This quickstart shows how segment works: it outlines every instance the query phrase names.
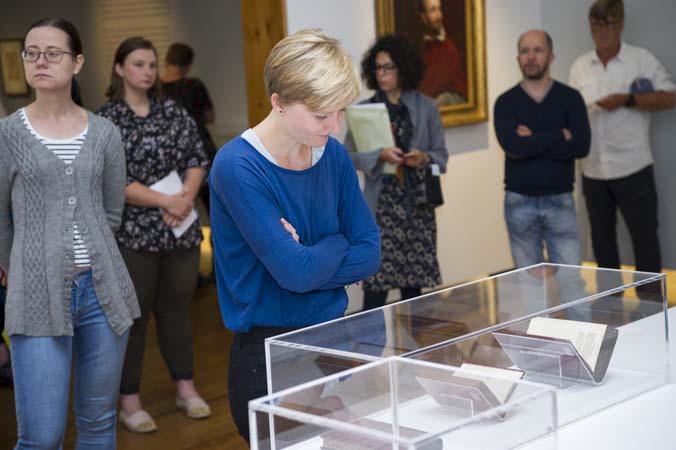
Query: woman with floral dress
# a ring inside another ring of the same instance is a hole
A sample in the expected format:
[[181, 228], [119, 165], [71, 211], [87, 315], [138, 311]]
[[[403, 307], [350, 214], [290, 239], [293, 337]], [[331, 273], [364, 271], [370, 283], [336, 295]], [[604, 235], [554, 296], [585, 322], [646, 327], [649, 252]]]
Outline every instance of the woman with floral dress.
[[[436, 164], [440, 173], [445, 172], [448, 157], [439, 111], [433, 99], [417, 91], [424, 71], [424, 63], [415, 46], [403, 37], [391, 35], [382, 37], [368, 50], [362, 61], [362, 73], [368, 87], [375, 90], [375, 95], [364, 103], [384, 103], [388, 111], [396, 146], [356, 152], [350, 133], [345, 143], [356, 169], [364, 171], [365, 179], [364, 195], [381, 231], [382, 259], [379, 272], [363, 281], [365, 310], [384, 305], [389, 289], [400, 289], [402, 299], [421, 295], [421, 288], [440, 285], [441, 279], [436, 253], [436, 224], [434, 207], [426, 203], [424, 194], [425, 173], [429, 165]], [[396, 165], [396, 173], [385, 173], [386, 164]]]
[[[120, 421], [129, 429], [136, 432], [149, 432], [158, 429], [152, 418], [142, 407], [139, 392], [147, 324], [151, 313], [155, 315], [160, 349], [176, 387], [176, 406], [192, 418], [203, 418], [210, 415], [210, 408], [199, 395], [194, 386], [192, 336], [189, 306], [196, 284], [202, 235], [199, 220], [194, 220], [183, 233], [176, 232], [193, 210], [195, 197], [201, 185], [207, 160], [194, 120], [175, 101], [158, 97], [157, 53], [152, 43], [142, 37], [133, 37], [122, 42], [116, 51], [110, 85], [106, 94], [110, 100], [100, 109], [99, 114], [109, 119], [119, 127], [125, 148], [127, 164], [127, 182], [122, 224], [116, 236], [120, 250], [133, 280], [141, 308], [141, 317], [135, 321], [131, 331], [120, 388]], [[153, 184], [173, 175], [180, 178], [180, 190], [175, 193], [163, 193], [152, 188]]]

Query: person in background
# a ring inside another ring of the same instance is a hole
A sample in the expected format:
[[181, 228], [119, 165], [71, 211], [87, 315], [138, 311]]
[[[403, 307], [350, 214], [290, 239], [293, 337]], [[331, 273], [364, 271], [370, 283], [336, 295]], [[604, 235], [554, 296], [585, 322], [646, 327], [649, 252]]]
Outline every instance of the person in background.
[[[165, 73], [161, 81], [161, 87], [163, 95], [173, 99], [186, 109], [197, 125], [199, 134], [204, 146], [205, 151], [211, 164], [216, 153], [217, 149], [208, 130], [206, 125], [214, 122], [215, 118], [214, 107], [204, 83], [199, 78], [189, 78], [188, 75], [194, 59], [194, 50], [185, 43], [174, 43], [168, 48], [165, 60]], [[199, 195], [209, 212], [209, 190], [207, 184], [203, 183]]]
[[[11, 377], [11, 366], [9, 350], [2, 338], [0, 337], [0, 386], [11, 385], [12, 382]], [[0, 286], [0, 336], [4, 332], [5, 315], [4, 310], [6, 291], [4, 287]], [[0, 104], [0, 119], [7, 116], [7, 113], [1, 101]], [[4, 275], [4, 272], [0, 277], [1, 279]]]
[[[184, 108], [171, 99], [159, 97], [159, 84], [157, 76], [157, 53], [152, 43], [141, 37], [131, 37], [122, 42], [115, 53], [110, 85], [106, 93], [110, 100], [99, 109], [99, 114], [108, 118], [119, 127], [126, 154], [127, 170], [124, 211], [121, 226], [115, 237], [132, 278], [139, 300], [142, 315], [132, 326], [120, 387], [120, 421], [132, 432], [149, 432], [158, 429], [152, 417], [143, 409], [139, 393], [147, 327], [151, 312], [155, 316], [160, 349], [176, 387], [176, 406], [192, 418], [204, 418], [210, 416], [210, 408], [199, 395], [194, 384], [192, 331], [189, 305], [195, 292], [202, 237], [199, 219], [193, 220], [181, 234], [176, 230], [190, 215], [208, 163], [196, 124]], [[172, 194], [160, 192], [151, 188], [153, 184], [173, 174], [180, 178], [178, 191]]]
[[[0, 386], [12, 386], [11, 361], [9, 349], [5, 343], [2, 335], [5, 329], [5, 314], [6, 290], [5, 286], [0, 286]], [[0, 278], [4, 278], [4, 272], [0, 273]]]
[[10, 338], [17, 419], [18, 439], [15, 450], [62, 448], [66, 424], [72, 370], [74, 374], [74, 410], [77, 429], [77, 448], [116, 449], [116, 401], [129, 329], [139, 310], [131, 279], [115, 242], [113, 230], [120, 225], [124, 202], [125, 156], [119, 132], [112, 123], [81, 108], [71, 96], [71, 85], [84, 63], [81, 39], [76, 28], [67, 20], [47, 18], [32, 23], [25, 37], [22, 55], [27, 83], [35, 90], [35, 101], [0, 121], [0, 265], [3, 273], [2, 284], [8, 286], [6, 328]]
[[[522, 81], [498, 97], [494, 109], [494, 120], [496, 136], [505, 153], [505, 186], [504, 213], [515, 268], [522, 268], [545, 262], [545, 248], [548, 262], [576, 266], [582, 263], [581, 246], [573, 192], [575, 176], [575, 160], [588, 155], [590, 143], [590, 130], [585, 104], [579, 92], [551, 78], [549, 67], [554, 60], [553, 45], [550, 35], [542, 30], [530, 30], [520, 35], [517, 46], [517, 61], [522, 74]], [[584, 297], [584, 283], [576, 268], [543, 269], [538, 267], [527, 270], [528, 279], [538, 282], [553, 269], [558, 289], [558, 299], [561, 304]], [[585, 321], [591, 317], [588, 307], [584, 305], [566, 310], [566, 318]]]
[[[362, 73], [368, 87], [375, 90], [375, 95], [362, 103], [385, 103], [393, 129], [395, 146], [357, 152], [349, 131], [345, 144], [356, 169], [363, 171], [365, 176], [364, 195], [381, 231], [382, 247], [382, 259], [379, 272], [363, 281], [365, 310], [384, 305], [389, 289], [400, 289], [402, 299], [420, 296], [422, 288], [441, 284], [436, 247], [436, 223], [434, 207], [428, 204], [415, 193], [424, 192], [425, 172], [430, 164], [436, 164], [441, 173], [445, 172], [448, 157], [440, 115], [437, 106], [431, 98], [416, 90], [422, 78], [424, 64], [415, 46], [403, 37], [391, 35], [379, 38], [362, 59]], [[398, 165], [397, 174], [384, 174], [385, 163]]]
[[[582, 185], [591, 227], [592, 244], [596, 261], [600, 267], [620, 269], [620, 262], [616, 231], [616, 217], [618, 206], [627, 225], [632, 241], [637, 271], [660, 272], [662, 268], [658, 229], [658, 209], [650, 142], [650, 113], [675, 107], [676, 101], [675, 86], [663, 65], [647, 50], [627, 44], [621, 39], [625, 17], [623, 0], [598, 0], [590, 7], [588, 18], [595, 49], [577, 58], [570, 71], [570, 85], [580, 91], [587, 107], [591, 124], [591, 149], [588, 157], [582, 161]], [[599, 280], [599, 289], [604, 289], [603, 280]]]
[[521, 35], [518, 42], [518, 63], [523, 76], [521, 81], [498, 98], [494, 110], [494, 119], [496, 136], [505, 153], [505, 189], [504, 210], [515, 267], [520, 268], [545, 262], [543, 251], [546, 247], [549, 263], [580, 265], [582, 261], [580, 240], [574, 201], [572, 193], [575, 177], [575, 159], [588, 156], [590, 143], [590, 130], [585, 104], [579, 92], [551, 78], [549, 67], [554, 58], [551, 37], [543, 30], [530, 30]]
[[361, 280], [376, 271], [380, 261], [379, 232], [360, 191], [355, 171], [343, 146], [329, 135], [338, 132], [342, 110], [357, 97], [360, 87], [359, 75], [350, 58], [338, 42], [316, 30], [302, 30], [281, 40], [272, 50], [265, 65], [264, 78], [272, 109], [264, 120], [227, 144], [218, 152], [209, 177], [211, 193], [211, 215], [219, 305], [225, 326], [235, 333], [230, 352], [228, 391], [231, 413], [240, 435], [249, 441], [248, 401], [268, 393], [264, 343], [267, 337], [341, 317], [347, 305], [345, 286]]

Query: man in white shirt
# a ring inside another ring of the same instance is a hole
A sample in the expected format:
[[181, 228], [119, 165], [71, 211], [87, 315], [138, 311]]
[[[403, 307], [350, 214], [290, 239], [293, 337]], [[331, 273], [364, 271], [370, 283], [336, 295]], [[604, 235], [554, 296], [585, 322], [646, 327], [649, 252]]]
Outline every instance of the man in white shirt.
[[649, 139], [650, 112], [673, 108], [676, 102], [675, 86], [662, 64], [647, 50], [629, 45], [621, 40], [624, 21], [624, 8], [622, 0], [598, 0], [590, 7], [589, 18], [591, 33], [596, 49], [579, 57], [571, 68], [570, 85], [580, 90], [588, 109], [592, 133], [591, 153], [582, 161], [583, 189], [590, 221], [594, 255], [600, 267], [619, 268], [620, 264], [616, 233], [616, 211], [619, 206], [631, 235], [637, 271], [661, 272], [661, 260], [657, 230], [658, 226], [657, 201]]

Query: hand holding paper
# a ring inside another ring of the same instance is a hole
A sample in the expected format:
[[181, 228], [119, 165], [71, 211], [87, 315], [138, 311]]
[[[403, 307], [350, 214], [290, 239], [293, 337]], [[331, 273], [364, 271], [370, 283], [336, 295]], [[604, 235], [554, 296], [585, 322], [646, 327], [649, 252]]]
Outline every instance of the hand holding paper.
[[167, 196], [167, 203], [164, 207], [164, 212], [182, 220], [187, 216], [194, 205], [192, 199], [188, 196], [189, 192], [187, 189], [182, 189], [180, 192]]
[[177, 172], [174, 170], [165, 177], [157, 182], [149, 186], [150, 189], [172, 197], [166, 209], [167, 213], [178, 218], [186, 216], [184, 220], [178, 224], [172, 223], [167, 223], [172, 227], [172, 231], [175, 237], [180, 237], [190, 226], [197, 218], [197, 214], [195, 210], [192, 206], [192, 202], [185, 194], [182, 182]]

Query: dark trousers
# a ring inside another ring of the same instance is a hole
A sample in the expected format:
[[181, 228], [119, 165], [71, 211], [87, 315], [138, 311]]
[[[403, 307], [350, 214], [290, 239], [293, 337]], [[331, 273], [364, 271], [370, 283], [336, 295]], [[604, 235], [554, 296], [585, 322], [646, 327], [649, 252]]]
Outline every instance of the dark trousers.
[[[0, 286], [0, 334], [4, 331], [5, 319], [5, 312], [6, 288]], [[2, 341], [1, 337], [0, 341]]]
[[[386, 299], [389, 291], [364, 291], [363, 309], [364, 311], [380, 307], [385, 305]], [[419, 296], [421, 295], [421, 288], [400, 288], [401, 300], [403, 300]]]
[[295, 330], [295, 328], [281, 327], [259, 327], [251, 329], [248, 333], [236, 333], [231, 346], [228, 374], [228, 394], [232, 417], [240, 435], [249, 443], [249, 430], [248, 401], [268, 395], [264, 341], [267, 338]]
[[137, 295], [142, 316], [135, 320], [130, 332], [119, 393], [126, 395], [139, 393], [148, 321], [151, 313], [155, 316], [158, 341], [163, 358], [168, 367], [173, 381], [193, 379], [193, 356], [192, 327], [189, 306], [195, 292], [198, 270], [200, 251], [199, 247], [188, 250], [178, 250], [156, 253], [136, 251], [120, 246], [121, 253], [132, 279]]
[[[638, 172], [619, 179], [607, 180], [597, 180], [583, 177], [583, 189], [591, 227], [592, 244], [595, 257], [599, 267], [620, 269], [620, 261], [616, 230], [616, 215], [618, 207], [627, 225], [632, 243], [637, 271], [660, 273], [661, 269], [661, 258], [658, 234], [657, 194], [654, 179], [653, 168], [650, 166]], [[660, 284], [654, 283], [636, 288], [643, 298], [653, 297], [657, 300], [661, 299]], [[613, 280], [609, 274], [599, 274], [602, 278], [597, 277], [599, 289], [606, 289], [621, 284], [620, 274], [617, 275], [618, 280]]]
[[618, 206], [627, 225], [632, 241], [637, 271], [661, 272], [661, 259], [658, 234], [657, 196], [652, 165], [634, 174], [614, 180], [596, 180], [583, 177], [583, 189], [590, 221], [593, 249], [598, 266], [619, 269], [620, 263], [616, 231], [616, 213]]
[[206, 210], [207, 216], [210, 214], [210, 194], [209, 187], [207, 183], [202, 183], [204, 184], [200, 187], [199, 196], [200, 198], [203, 202]]

